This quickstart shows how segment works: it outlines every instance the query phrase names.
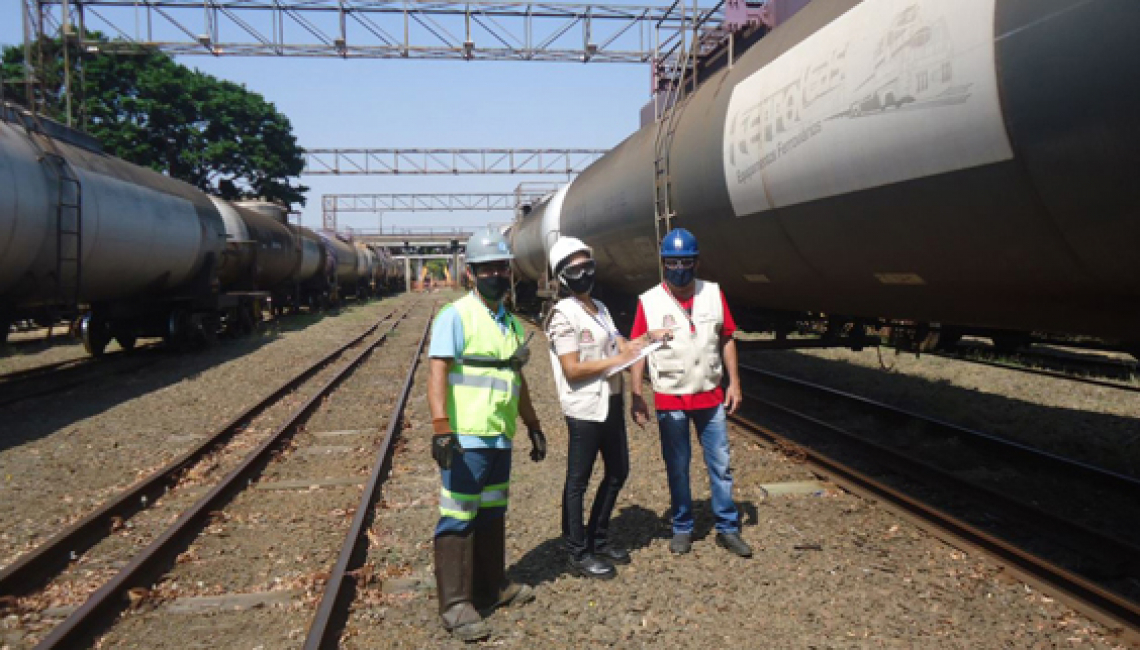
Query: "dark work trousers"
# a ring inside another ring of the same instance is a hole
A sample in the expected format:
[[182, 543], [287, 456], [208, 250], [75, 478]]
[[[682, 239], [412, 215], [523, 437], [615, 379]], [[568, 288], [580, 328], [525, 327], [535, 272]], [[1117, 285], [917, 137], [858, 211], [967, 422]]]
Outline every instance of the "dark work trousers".
[[[617, 497], [629, 474], [629, 457], [622, 396], [616, 395], [610, 397], [607, 419], [602, 423], [567, 417], [569, 437], [568, 460], [562, 507], [562, 529], [567, 548], [572, 555], [578, 559], [606, 545], [608, 528]], [[592, 506], [588, 524], [583, 527], [583, 504], [595, 461], [600, 451], [604, 466], [604, 473]]]

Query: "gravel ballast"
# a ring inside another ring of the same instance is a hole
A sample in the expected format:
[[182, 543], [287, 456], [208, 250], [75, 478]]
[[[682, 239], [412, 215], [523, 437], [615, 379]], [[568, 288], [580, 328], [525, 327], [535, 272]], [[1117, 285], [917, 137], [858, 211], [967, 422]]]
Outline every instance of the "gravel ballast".
[[[495, 633], [485, 646], [518, 648], [645, 647], [845, 648], [850, 647], [1015, 648], [1124, 647], [1123, 641], [1050, 597], [1010, 577], [996, 564], [948, 546], [879, 506], [819, 481], [802, 464], [732, 428], [732, 463], [744, 537], [756, 550], [753, 559], [736, 558], [715, 545], [707, 476], [698, 446], [694, 444], [692, 479], [697, 525], [692, 553], [680, 557], [669, 554], [668, 493], [655, 423], [630, 429], [631, 474], [618, 500], [612, 527], [614, 542], [631, 549], [634, 562], [603, 583], [575, 577], [565, 568], [560, 533], [560, 502], [565, 470], [567, 435], [542, 334], [537, 335], [526, 374], [551, 450], [544, 463], [532, 463], [525, 434], [516, 438], [507, 541], [511, 577], [537, 587], [537, 601], [520, 608], [500, 610], [489, 618]], [[51, 408], [22, 414], [21, 427], [39, 427], [33, 436], [6, 430], [0, 444], [0, 521], [8, 555], [94, 503], [93, 491], [109, 490], [185, 448], [172, 437], [197, 433], [283, 381], [302, 360], [320, 355], [397, 304], [386, 299], [255, 344], [213, 360], [178, 357], [144, 388], [105, 387]], [[208, 607], [192, 616], [167, 609], [170, 603], [131, 614], [120, 631], [105, 639], [104, 647], [175, 647], [300, 648], [321, 583], [320, 567], [335, 557], [357, 485], [327, 485], [310, 489], [271, 491], [237, 500], [171, 576], [184, 607]], [[347, 648], [463, 647], [439, 627], [432, 563], [432, 531], [438, 516], [439, 475], [429, 451], [431, 428], [426, 399], [427, 364], [421, 364], [369, 537], [368, 553], [341, 646]], [[261, 481], [283, 483], [359, 475], [370, 460], [369, 443], [315, 434], [345, 429], [381, 429], [395, 392], [393, 386], [417, 339], [409, 326], [341, 395], [321, 409], [281, 462], [273, 464]], [[871, 363], [828, 358], [839, 351], [749, 355], [750, 361], [782, 372], [826, 375], [873, 386], [890, 383], [873, 377]], [[1045, 392], [1048, 399], [1077, 399], [978, 377], [967, 389], [935, 374], [907, 384], [911, 400], [945, 389], [972, 391], [999, 404]], [[244, 596], [268, 591], [284, 593], [279, 599], [212, 608], [188, 597]], [[25, 647], [8, 633], [20, 622], [2, 621], [0, 647]], [[1134, 420], [1132, 408], [1115, 405], [1109, 416]]]

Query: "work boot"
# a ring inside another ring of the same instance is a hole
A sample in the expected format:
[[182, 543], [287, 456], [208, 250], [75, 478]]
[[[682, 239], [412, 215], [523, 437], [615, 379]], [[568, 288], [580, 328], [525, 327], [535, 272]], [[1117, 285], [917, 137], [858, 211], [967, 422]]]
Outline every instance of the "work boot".
[[582, 577], [604, 579], [613, 579], [616, 575], [616, 570], [612, 564], [594, 555], [586, 554], [579, 558], [570, 555], [567, 559], [567, 565], [573, 572]]
[[434, 554], [439, 610], [443, 625], [456, 638], [466, 642], [478, 641], [488, 638], [492, 632], [489, 627], [481, 618], [472, 603], [473, 563], [474, 540], [471, 533], [461, 534], [445, 534], [437, 536], [434, 541]]
[[753, 552], [751, 548], [741, 537], [738, 532], [730, 532], [728, 533], [717, 533], [716, 538], [717, 545], [740, 557], [747, 558], [752, 557]]
[[631, 557], [629, 552], [623, 549], [612, 546], [607, 544], [595, 548], [594, 555], [599, 558], [615, 565], [627, 565], [631, 563]]
[[669, 545], [670, 551], [674, 554], [685, 554], [691, 551], [691, 547], [692, 537], [691, 533], [675, 533]]
[[505, 556], [505, 517], [499, 517], [482, 524], [475, 529], [474, 557], [475, 561], [474, 604], [483, 612], [506, 606], [522, 605], [535, 599], [534, 590], [530, 586], [512, 582], [506, 577]]

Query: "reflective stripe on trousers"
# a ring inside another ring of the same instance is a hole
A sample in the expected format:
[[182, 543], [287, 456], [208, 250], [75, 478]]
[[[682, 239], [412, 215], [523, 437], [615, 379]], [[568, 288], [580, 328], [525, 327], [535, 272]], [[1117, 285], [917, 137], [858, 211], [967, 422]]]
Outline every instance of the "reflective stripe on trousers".
[[452, 533], [464, 533], [486, 520], [504, 516], [509, 502], [511, 457], [511, 449], [479, 448], [470, 448], [453, 455], [451, 469], [441, 470], [440, 515], [435, 534]]
[[464, 520], [474, 519], [481, 508], [507, 507], [509, 500], [509, 482], [485, 487], [481, 494], [460, 494], [441, 487], [440, 492], [440, 512], [441, 516]]

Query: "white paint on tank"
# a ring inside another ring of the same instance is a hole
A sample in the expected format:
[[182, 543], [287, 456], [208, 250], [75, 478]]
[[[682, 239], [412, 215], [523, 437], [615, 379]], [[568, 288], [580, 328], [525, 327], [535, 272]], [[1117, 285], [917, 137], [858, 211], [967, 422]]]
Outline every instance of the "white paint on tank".
[[1008, 160], [1013, 156], [1002, 117], [995, 70], [994, 45], [995, 0], [865, 0], [734, 87], [723, 131], [725, 181], [737, 217], [865, 189]]

